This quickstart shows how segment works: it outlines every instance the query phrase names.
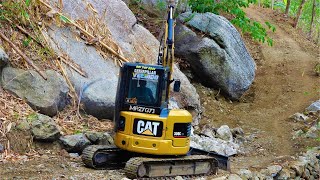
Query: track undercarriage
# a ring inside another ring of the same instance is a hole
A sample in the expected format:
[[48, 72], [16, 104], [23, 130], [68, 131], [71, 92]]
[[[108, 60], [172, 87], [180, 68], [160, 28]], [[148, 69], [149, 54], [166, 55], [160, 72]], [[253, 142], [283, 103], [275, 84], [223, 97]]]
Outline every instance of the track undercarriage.
[[83, 152], [82, 159], [86, 166], [96, 169], [123, 169], [128, 178], [163, 178], [175, 176], [184, 176], [188, 177], [210, 175], [216, 174], [219, 168], [229, 170], [229, 164], [228, 157], [218, 155], [214, 155], [204, 151], [192, 149], [187, 156], [163, 157], [148, 156], [129, 152], [113, 146], [106, 146], [94, 145], [86, 148]]

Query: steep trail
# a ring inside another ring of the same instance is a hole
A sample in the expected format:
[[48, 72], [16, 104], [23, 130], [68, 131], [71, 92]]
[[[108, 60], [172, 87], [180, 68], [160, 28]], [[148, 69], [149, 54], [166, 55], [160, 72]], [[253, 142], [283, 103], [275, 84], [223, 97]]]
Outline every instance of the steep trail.
[[211, 123], [216, 127], [225, 124], [235, 127], [239, 126], [243, 128], [246, 133], [257, 134], [253, 141], [247, 144], [246, 153], [233, 158], [232, 167], [234, 171], [241, 168], [263, 168], [276, 160], [280, 162], [286, 161], [289, 157], [306, 148], [299, 142], [292, 140], [292, 136], [293, 128], [288, 117], [297, 112], [303, 112], [305, 108], [320, 97], [319, 93], [320, 89], [320, 78], [315, 76], [313, 69], [316, 63], [319, 62], [319, 54], [316, 50], [304, 47], [313, 45], [302, 38], [293, 37], [289, 30], [293, 28], [289, 26], [283, 29], [273, 17], [273, 10], [256, 7], [251, 7], [244, 10], [250, 19], [258, 21], [263, 25], [266, 20], [276, 26], [276, 33], [269, 33], [274, 40], [274, 46], [271, 47], [265, 44], [261, 45], [260, 52], [262, 57], [257, 64], [256, 76], [253, 84], [247, 95], [244, 97], [245, 101], [240, 103], [234, 102], [217, 101], [209, 97], [205, 96], [206, 92], [200, 92], [205, 109], [204, 116], [206, 121]]

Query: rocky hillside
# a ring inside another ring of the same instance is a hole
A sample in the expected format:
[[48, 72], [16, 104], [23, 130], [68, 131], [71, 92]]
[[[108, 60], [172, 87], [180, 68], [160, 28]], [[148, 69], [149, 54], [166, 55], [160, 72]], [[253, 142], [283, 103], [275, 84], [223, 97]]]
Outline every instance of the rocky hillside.
[[[128, 2], [117, 0], [97, 1], [93, 0], [51, 1], [9, 1], [0, 5], [4, 17], [1, 21], [0, 62], [1, 85], [0, 90], [0, 162], [3, 166], [0, 175], [10, 178], [28, 178], [36, 175], [39, 179], [56, 178], [69, 178], [74, 179], [95, 178], [104, 179], [105, 171], [95, 171], [84, 168], [79, 157], [85, 147], [91, 144], [113, 144], [112, 122], [119, 68], [125, 62], [141, 62], [151, 64], [156, 64], [160, 43], [152, 33], [162, 31], [153, 29], [162, 23], [145, 22], [141, 17], [161, 19], [163, 15], [159, 3], [154, 1]], [[242, 36], [226, 18], [210, 13], [201, 14], [185, 12], [189, 9], [185, 1], [179, 1], [177, 8], [177, 24], [175, 28], [175, 49], [179, 64], [174, 66], [174, 78], [182, 80], [181, 93], [173, 93], [170, 101], [171, 107], [187, 109], [193, 116], [194, 133], [191, 138], [191, 146], [232, 157], [232, 161], [241, 167], [232, 169], [232, 174], [224, 172], [220, 175], [225, 179], [235, 179], [239, 178], [250, 179], [254, 177], [265, 178], [319, 178], [319, 148], [315, 148], [300, 157], [285, 164], [272, 164], [257, 168], [248, 168], [241, 165], [242, 157], [252, 156], [265, 146], [267, 140], [260, 139], [262, 128], [252, 131], [250, 121], [242, 127], [240, 121], [232, 110], [251, 112], [243, 106], [252, 105], [261, 109], [265, 108], [264, 104], [257, 105], [252, 103], [261, 101], [250, 98], [260, 82], [262, 65], [269, 57], [259, 58], [266, 54], [260, 51], [253, 53], [259, 45]], [[312, 139], [309, 144], [314, 147], [319, 138], [319, 101], [308, 107], [304, 113], [293, 116], [296, 129], [291, 137], [303, 142], [305, 138]], [[124, 177], [121, 171], [106, 171], [111, 179], [120, 179]], [[310, 65], [316, 63], [313, 49], [308, 55], [310, 59]], [[320, 79], [308, 71], [304, 76], [309, 76], [311, 82]], [[308, 96], [308, 105], [317, 100], [317, 95]], [[251, 109], [258, 115], [264, 112]], [[12, 169], [18, 173], [11, 174]], [[320, 85], [314, 85], [315, 90]], [[255, 145], [263, 144], [261, 148]]]

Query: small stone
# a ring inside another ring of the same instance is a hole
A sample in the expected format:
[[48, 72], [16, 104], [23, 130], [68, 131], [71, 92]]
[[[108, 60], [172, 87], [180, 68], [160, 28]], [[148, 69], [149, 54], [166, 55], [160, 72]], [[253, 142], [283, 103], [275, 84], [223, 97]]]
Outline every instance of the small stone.
[[80, 157], [78, 153], [69, 153], [69, 156], [72, 158], [79, 158]]
[[317, 101], [313, 103], [307, 108], [305, 109], [309, 112], [316, 112], [320, 110], [320, 100]]
[[318, 134], [319, 134], [318, 130], [316, 126], [312, 126], [307, 132], [305, 135], [305, 137], [314, 139], [318, 138]]
[[267, 168], [269, 172], [268, 176], [269, 175], [273, 177], [276, 177], [278, 174], [282, 169], [283, 168], [279, 165], [275, 165], [271, 166], [267, 167]]
[[244, 136], [244, 132], [242, 128], [238, 127], [235, 128], [231, 130], [233, 137], [239, 137], [239, 136], [243, 137]]
[[279, 174], [278, 179], [290, 179], [295, 178], [295, 172], [292, 170], [286, 169], [282, 169]]
[[242, 180], [242, 179], [239, 175], [235, 174], [230, 174], [228, 178], [228, 180]]
[[300, 129], [300, 130], [294, 132], [293, 135], [293, 139], [295, 139], [299, 137], [303, 134], [304, 134], [303, 130]]
[[238, 173], [241, 178], [244, 179], [251, 179], [252, 177], [252, 172], [250, 170], [246, 169], [240, 169]]
[[69, 135], [61, 137], [60, 136], [60, 141], [66, 150], [70, 153], [82, 153], [83, 149], [87, 146], [92, 144], [87, 138], [84, 134], [76, 134], [74, 135]]
[[60, 136], [61, 134], [54, 120], [48, 116], [41, 114], [37, 114], [37, 119], [32, 122], [31, 129], [32, 134], [34, 138], [34, 139], [42, 141], [47, 141], [51, 142], [57, 140]]
[[44, 169], [45, 167], [45, 165], [42, 164], [35, 166], [39, 169]]
[[202, 134], [203, 134], [209, 137], [214, 138], [216, 137], [216, 129], [215, 128], [210, 126], [210, 125], [207, 124], [202, 128], [201, 133]]
[[232, 134], [229, 127], [226, 125], [221, 126], [217, 131], [218, 136], [217, 134], [217, 136], [222, 139], [228, 141], [232, 142], [233, 138]]
[[1, 143], [0, 145], [0, 153], [4, 153], [5, 149], [3, 145]]
[[292, 162], [291, 161], [290, 168], [291, 169], [294, 171], [295, 171], [296, 175], [301, 176], [302, 176], [303, 172], [304, 172], [304, 168], [305, 164], [304, 162], [296, 161]]
[[43, 159], [49, 159], [49, 156], [45, 154], [40, 157]]
[[120, 180], [132, 180], [128, 178], [127, 178], [123, 178]]
[[309, 117], [303, 114], [299, 113], [296, 113], [289, 118], [293, 119], [294, 121], [303, 122], [304, 122], [309, 119]]
[[180, 176], [176, 176], [175, 179], [176, 180], [185, 180]]
[[64, 169], [66, 169], [66, 165], [64, 164], [60, 164], [60, 167]]

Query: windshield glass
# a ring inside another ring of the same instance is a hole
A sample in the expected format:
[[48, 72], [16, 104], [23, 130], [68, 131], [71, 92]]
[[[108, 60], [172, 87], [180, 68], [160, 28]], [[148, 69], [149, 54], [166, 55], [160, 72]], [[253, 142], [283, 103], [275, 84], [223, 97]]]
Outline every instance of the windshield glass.
[[156, 106], [158, 103], [159, 80], [160, 81], [159, 75], [156, 70], [151, 68], [145, 69], [136, 67], [129, 75], [129, 79], [128, 86], [129, 84], [126, 100], [127, 103], [132, 104], [141, 105]]

